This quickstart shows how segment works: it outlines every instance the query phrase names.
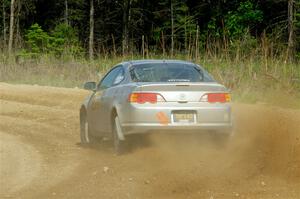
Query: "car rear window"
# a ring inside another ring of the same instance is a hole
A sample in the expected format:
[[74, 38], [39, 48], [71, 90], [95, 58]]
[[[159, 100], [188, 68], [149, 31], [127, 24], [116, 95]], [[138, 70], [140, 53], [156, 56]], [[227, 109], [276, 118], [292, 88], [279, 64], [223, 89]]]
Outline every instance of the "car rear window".
[[135, 65], [130, 68], [130, 72], [131, 78], [134, 82], [214, 82], [214, 79], [204, 70], [196, 65], [179, 63], [149, 63], [145, 64], [141, 64]]

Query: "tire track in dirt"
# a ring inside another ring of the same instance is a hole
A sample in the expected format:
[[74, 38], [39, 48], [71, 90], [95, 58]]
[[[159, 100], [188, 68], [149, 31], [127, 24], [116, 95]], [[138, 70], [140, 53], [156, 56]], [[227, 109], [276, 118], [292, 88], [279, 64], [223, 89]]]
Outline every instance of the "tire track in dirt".
[[[42, 164], [40, 155], [36, 151], [32, 146], [25, 144], [16, 137], [11, 135], [0, 132], [1, 137], [0, 144], [0, 155], [2, 164], [0, 166], [0, 175], [5, 181], [4, 183], [1, 179], [1, 193], [4, 193], [5, 189], [7, 194], [3, 197], [9, 197], [9, 193], [18, 190], [27, 185], [31, 183], [34, 178], [39, 175], [41, 168], [41, 164]], [[5, 161], [5, 164], [2, 163]]]
[[[0, 83], [0, 122], [1, 140], [6, 142], [0, 147], [13, 146], [12, 150], [1, 150], [1, 173], [8, 172], [12, 163], [6, 159], [11, 156], [18, 155], [22, 156], [21, 146], [30, 148], [24, 156], [32, 158], [20, 163], [21, 167], [20, 172], [10, 176], [1, 174], [0, 178], [1, 184], [6, 189], [0, 189], [0, 198], [135, 198], [264, 198], [299, 198], [300, 192], [300, 111], [296, 110], [254, 105], [235, 104], [234, 109], [236, 121], [236, 135], [226, 148], [221, 148], [214, 145], [206, 135], [153, 134], [145, 137], [135, 136], [130, 137], [131, 145], [131, 152], [120, 157], [114, 156], [109, 141], [101, 145], [88, 148], [79, 145], [79, 123], [78, 112], [80, 104], [88, 93], [79, 89], [71, 89], [9, 84]], [[26, 175], [31, 176], [28, 181], [22, 183], [19, 179], [23, 179]], [[7, 188], [11, 183], [15, 183], [12, 189]], [[26, 168], [32, 168], [32, 172], [27, 173]], [[104, 172], [103, 167], [108, 167], [108, 171]]]
[[[70, 135], [64, 132], [72, 132], [77, 126], [73, 125], [77, 119], [73, 105], [72, 100], [68, 103], [67, 101], [61, 101], [61, 89], [56, 89], [45, 87], [37, 89], [34, 87], [30, 88], [24, 93], [24, 86], [10, 86], [6, 84], [0, 85], [0, 102], [1, 106], [0, 113], [0, 128], [4, 135], [14, 136], [23, 143], [23, 145], [36, 149], [27, 153], [27, 157], [31, 157], [37, 155], [41, 157], [39, 163], [34, 159], [31, 161], [21, 164], [21, 170], [28, 165], [38, 163], [40, 171], [40, 173], [32, 172], [34, 179], [27, 187], [22, 185], [23, 189], [16, 188], [19, 186], [8, 189], [9, 183], [6, 182], [12, 178], [9, 176], [1, 176], [1, 196], [17, 197], [21, 195], [25, 198], [29, 198], [40, 191], [47, 189], [50, 185], [58, 182], [69, 176], [78, 165], [78, 163], [73, 162], [75, 153], [78, 149], [78, 147]], [[5, 151], [6, 156], [2, 156], [4, 157], [13, 155], [20, 150], [13, 151]], [[63, 98], [71, 99], [70, 95], [66, 91]], [[27, 176], [28, 173], [19, 173], [20, 178]], [[0, 163], [7, 162], [9, 167], [10, 162], [5, 161], [3, 157]], [[17, 142], [10, 144], [16, 146], [20, 144]], [[72, 144], [66, 145], [65, 142], [71, 142]], [[20, 181], [20, 185], [25, 184]], [[17, 177], [15, 181], [19, 181]]]

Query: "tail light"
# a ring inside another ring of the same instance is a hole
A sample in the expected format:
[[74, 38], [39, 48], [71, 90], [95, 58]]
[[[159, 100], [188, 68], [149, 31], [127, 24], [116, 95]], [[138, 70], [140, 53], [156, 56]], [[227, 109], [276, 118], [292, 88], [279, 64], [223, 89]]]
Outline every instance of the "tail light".
[[203, 102], [215, 103], [217, 102], [224, 103], [229, 102], [231, 101], [231, 97], [229, 93], [208, 93], [202, 96], [200, 101]]
[[156, 93], [131, 93], [129, 96], [128, 101], [132, 103], [137, 103], [142, 104], [147, 102], [151, 103], [164, 102], [165, 100], [160, 94]]

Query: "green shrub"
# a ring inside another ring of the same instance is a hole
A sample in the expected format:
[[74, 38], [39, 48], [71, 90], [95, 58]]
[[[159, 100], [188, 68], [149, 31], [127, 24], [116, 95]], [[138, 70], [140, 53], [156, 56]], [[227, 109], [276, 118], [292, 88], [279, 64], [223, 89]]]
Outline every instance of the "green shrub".
[[249, 1], [241, 2], [237, 10], [235, 11], [229, 11], [227, 15], [225, 17], [225, 26], [228, 32], [226, 33], [232, 38], [237, 38], [243, 36], [243, 35], [247, 29], [252, 29], [250, 28], [263, 20], [263, 12], [255, 7], [252, 2], [248, 0]]
[[60, 56], [63, 54], [67, 55], [78, 56], [83, 54], [83, 50], [80, 46], [79, 40], [78, 39], [77, 32], [71, 26], [64, 23], [60, 24], [58, 24], [54, 29], [54, 30], [51, 34], [51, 52], [58, 56]]
[[54, 56], [59, 57], [67, 55], [75, 57], [81, 56], [83, 54], [83, 50], [80, 46], [76, 32], [72, 27], [66, 24], [59, 24], [55, 27], [54, 31], [50, 34], [46, 33], [36, 22], [26, 31], [25, 38], [26, 49], [18, 55], [26, 58], [30, 57], [31, 58], [36, 58], [44, 54], [49, 54]]
[[39, 54], [43, 53], [47, 53], [48, 49], [49, 49], [51, 37], [44, 31], [42, 29], [37, 23], [35, 23], [28, 29], [25, 35], [25, 42], [27, 49], [28, 53]]

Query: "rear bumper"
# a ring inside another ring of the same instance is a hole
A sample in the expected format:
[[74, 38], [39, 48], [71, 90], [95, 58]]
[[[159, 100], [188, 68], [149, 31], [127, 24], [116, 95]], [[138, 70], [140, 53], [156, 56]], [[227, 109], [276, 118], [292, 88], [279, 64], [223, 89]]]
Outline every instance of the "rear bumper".
[[145, 124], [141, 123], [126, 123], [122, 125], [123, 132], [125, 135], [128, 134], [149, 133], [154, 131], [165, 132], [179, 132], [184, 133], [197, 132], [201, 133], [206, 131], [215, 130], [221, 133], [230, 133], [232, 128], [232, 123], [211, 123], [191, 124], [172, 124], [164, 125], [155, 123], [149, 124], [150, 123]]
[[[148, 133], [149, 132], [156, 131], [154, 132], [161, 131], [182, 132], [182, 133], [194, 131], [200, 132], [208, 130], [217, 130], [226, 133], [231, 132], [232, 124], [231, 109], [231, 105], [228, 103], [224, 104], [218, 103], [213, 104], [203, 103], [191, 103], [187, 104], [173, 103], [169, 103], [165, 104], [163, 103], [154, 105], [150, 104], [134, 105], [130, 104], [122, 110], [120, 115], [121, 121], [121, 126], [124, 134]], [[174, 111], [179, 111], [177, 110], [193, 111], [195, 114], [195, 121], [192, 123], [182, 123], [174, 122], [173, 115]], [[162, 122], [159, 119], [158, 114], [162, 114], [166, 120]]]

